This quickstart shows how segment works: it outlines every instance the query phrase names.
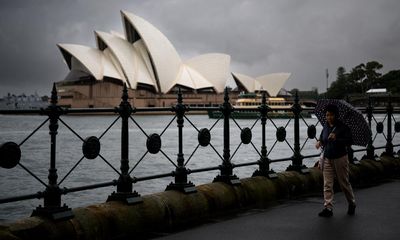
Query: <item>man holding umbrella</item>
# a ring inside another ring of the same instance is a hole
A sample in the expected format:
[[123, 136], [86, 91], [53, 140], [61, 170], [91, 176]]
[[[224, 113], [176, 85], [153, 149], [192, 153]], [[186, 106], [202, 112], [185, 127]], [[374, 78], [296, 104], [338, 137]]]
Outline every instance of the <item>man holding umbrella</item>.
[[[334, 194], [333, 189], [335, 175], [341, 188], [348, 202], [348, 215], [354, 215], [356, 207], [354, 193], [351, 185], [349, 181], [349, 162], [347, 149], [354, 143], [354, 136], [359, 144], [361, 138], [364, 144], [366, 137], [361, 135], [370, 134], [370, 131], [362, 114], [348, 103], [342, 100], [333, 100], [325, 99], [319, 101], [316, 106], [315, 113], [320, 121], [324, 126], [319, 139], [316, 144], [316, 149], [323, 148], [323, 154], [320, 166], [323, 172], [324, 184], [324, 209], [318, 215], [322, 217], [329, 217], [333, 216], [333, 198]], [[364, 121], [365, 125], [360, 130], [360, 123], [362, 126]], [[368, 131], [361, 134], [357, 132], [360, 131]]]

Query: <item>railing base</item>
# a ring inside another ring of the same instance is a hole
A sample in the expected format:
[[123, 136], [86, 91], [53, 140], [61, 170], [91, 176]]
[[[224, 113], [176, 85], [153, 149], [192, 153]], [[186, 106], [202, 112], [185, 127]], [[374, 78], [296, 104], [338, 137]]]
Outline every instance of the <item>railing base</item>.
[[52, 220], [59, 221], [66, 220], [70, 219], [74, 217], [74, 215], [71, 208], [69, 208], [65, 205], [62, 207], [44, 207], [40, 206], [35, 209], [32, 213], [31, 216], [36, 216], [48, 218]]
[[359, 161], [356, 159], [351, 162], [350, 163], [350, 164], [359, 165], [361, 164], [361, 161]]
[[295, 171], [303, 174], [307, 174], [311, 171], [304, 165], [300, 166], [296, 166], [290, 165], [289, 166], [286, 170], [287, 171]]
[[278, 178], [278, 176], [275, 171], [271, 170], [267, 172], [259, 171], [261, 170], [257, 170], [253, 173], [252, 177], [258, 176], [262, 176], [266, 177], [270, 179], [274, 179]]
[[138, 204], [138, 203], [142, 203], [143, 201], [142, 197], [135, 191], [131, 193], [119, 192], [114, 192], [107, 198], [107, 202], [112, 201], [118, 201], [123, 202], [129, 205]]
[[390, 153], [389, 153], [386, 151], [382, 153], [381, 156], [390, 157], [394, 157], [394, 152]]
[[175, 183], [171, 182], [167, 187], [165, 190], [167, 191], [172, 190], [174, 190], [182, 192], [186, 194], [195, 193], [197, 192], [197, 190], [195, 186], [192, 182], [186, 183], [181, 183], [183, 184], [177, 183]]
[[240, 185], [241, 183], [240, 179], [235, 175], [231, 175], [227, 176], [218, 175], [218, 176], [214, 178], [213, 182], [223, 182], [230, 185]]
[[368, 157], [368, 155], [364, 155], [361, 159], [362, 160], [369, 160], [380, 161], [381, 160], [379, 156], [375, 154], [373, 158]]

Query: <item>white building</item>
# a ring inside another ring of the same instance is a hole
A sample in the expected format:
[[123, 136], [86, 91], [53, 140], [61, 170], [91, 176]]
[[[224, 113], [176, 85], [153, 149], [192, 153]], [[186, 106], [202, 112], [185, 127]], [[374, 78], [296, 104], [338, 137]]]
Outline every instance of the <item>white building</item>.
[[291, 74], [286, 73], [268, 74], [255, 79], [239, 73], [230, 74], [230, 56], [222, 53], [209, 53], [185, 60], [181, 58], [172, 44], [158, 29], [142, 18], [126, 11], [120, 11], [125, 31], [124, 35], [111, 31], [110, 33], [95, 31], [96, 48], [72, 44], [57, 44], [70, 71], [63, 81], [57, 83], [57, 87], [61, 97], [60, 104], [75, 107], [95, 107], [114, 106], [120, 102], [121, 86], [125, 83], [130, 89], [129, 93], [135, 106], [164, 106], [173, 104], [175, 100], [175, 93], [177, 88], [182, 88], [185, 94], [184, 98], [194, 104], [213, 104], [222, 102], [222, 94], [228, 80], [233, 77], [240, 90], [252, 92], [263, 89], [273, 96], [278, 93]]

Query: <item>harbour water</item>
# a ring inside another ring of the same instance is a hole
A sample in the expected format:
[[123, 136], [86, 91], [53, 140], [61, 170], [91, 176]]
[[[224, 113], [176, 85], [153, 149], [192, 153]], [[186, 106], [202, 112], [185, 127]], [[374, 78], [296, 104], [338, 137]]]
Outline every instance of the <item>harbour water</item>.
[[[173, 118], [172, 114], [160, 116], [134, 116], [133, 118], [140, 127], [130, 120], [129, 125], [129, 164], [132, 168], [142, 157], [146, 152], [146, 142], [147, 138], [140, 128], [145, 131], [147, 135], [154, 133], [162, 134], [162, 150], [170, 159], [176, 163], [178, 148], [178, 132], [176, 120], [164, 131]], [[20, 163], [31, 171], [46, 183], [50, 159], [50, 141], [48, 125], [47, 123], [21, 146], [22, 155]], [[118, 174], [99, 157], [92, 160], [84, 159], [60, 186], [68, 188], [111, 181], [118, 178]], [[293, 120], [287, 119], [275, 119], [267, 121], [266, 136], [268, 155], [269, 159], [279, 159], [293, 156]], [[59, 182], [68, 172], [82, 157], [82, 141], [62, 123], [59, 122], [57, 141], [56, 167]], [[41, 183], [30, 175], [19, 165], [12, 169], [6, 169], [0, 168], [0, 198], [4, 198], [35, 193], [46, 189]], [[20, 143], [45, 120], [47, 116], [32, 116], [0, 115], [0, 144], [10, 141]], [[90, 136], [100, 137], [117, 117], [113, 116], [61, 116], [62, 120], [84, 139]], [[241, 128], [254, 126], [252, 132], [252, 144], [241, 145], [232, 159], [232, 163], [236, 164], [256, 161], [260, 158], [255, 148], [260, 152], [261, 144], [261, 121], [243, 119], [237, 121]], [[101, 138], [101, 149], [100, 154], [118, 171], [120, 166], [121, 134], [121, 122], [117, 121], [115, 125]], [[175, 167], [163, 154], [159, 153], [154, 155], [148, 153], [132, 172], [132, 176], [141, 177], [174, 171]], [[73, 208], [104, 202], [109, 194], [116, 190], [115, 186], [68, 194], [62, 197], [62, 202]], [[41, 198], [0, 205], [0, 222], [10, 221], [29, 216], [33, 209], [44, 202]], [[190, 169], [217, 166], [221, 164], [221, 159], [210, 146], [198, 148], [186, 166]], [[174, 178], [168, 177], [134, 184], [134, 190], [143, 195], [163, 191]], [[185, 119], [183, 132], [184, 142], [184, 157], [186, 162], [198, 145], [197, 130]], [[303, 156], [319, 153], [314, 147], [315, 139], [307, 139], [307, 126], [301, 119], [300, 142]], [[211, 129], [211, 143], [222, 157], [223, 151], [223, 121], [221, 120]], [[208, 128], [214, 125], [217, 119], [209, 119], [207, 115], [187, 115], [188, 119], [197, 129]], [[210, 182], [218, 175], [219, 171], [211, 171], [188, 175], [188, 179], [196, 185]], [[231, 156], [240, 144], [240, 128], [231, 120], [230, 125]], [[240, 178], [250, 177], [259, 166], [255, 165], [250, 167], [235, 168], [234, 173]], [[286, 142], [276, 142], [276, 127], [287, 126]], [[284, 171], [292, 162], [271, 163], [271, 168], [277, 172]], [[376, 147], [385, 145], [386, 141], [383, 134], [377, 134], [374, 144]], [[304, 164], [309, 167], [315, 164], [317, 158], [303, 159]], [[317, 124], [317, 119], [313, 118], [306, 119], [308, 125]], [[384, 115], [376, 115], [376, 121], [384, 121]], [[360, 159], [365, 153], [356, 153], [355, 157]], [[393, 142], [400, 142], [400, 138], [397, 133]], [[318, 123], [317, 128], [317, 137], [322, 127]], [[384, 150], [376, 150], [379, 155]]]

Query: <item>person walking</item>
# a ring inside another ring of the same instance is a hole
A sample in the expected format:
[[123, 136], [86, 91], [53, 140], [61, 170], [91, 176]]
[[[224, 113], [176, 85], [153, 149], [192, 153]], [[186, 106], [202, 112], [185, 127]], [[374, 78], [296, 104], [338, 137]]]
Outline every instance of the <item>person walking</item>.
[[323, 180], [324, 184], [323, 188], [324, 202], [324, 208], [318, 215], [321, 217], [333, 217], [333, 201], [334, 195], [333, 186], [335, 177], [336, 177], [343, 193], [344, 193], [348, 203], [348, 208], [347, 215], [354, 215], [356, 206], [355, 198], [353, 190], [349, 180], [349, 164], [347, 148], [352, 144], [352, 137], [350, 129], [338, 119], [339, 113], [338, 106], [330, 104], [326, 106], [325, 111], [326, 122], [320, 135], [320, 137], [315, 146], [318, 149], [323, 148], [323, 153], [322, 160], [319, 167], [323, 172]]

